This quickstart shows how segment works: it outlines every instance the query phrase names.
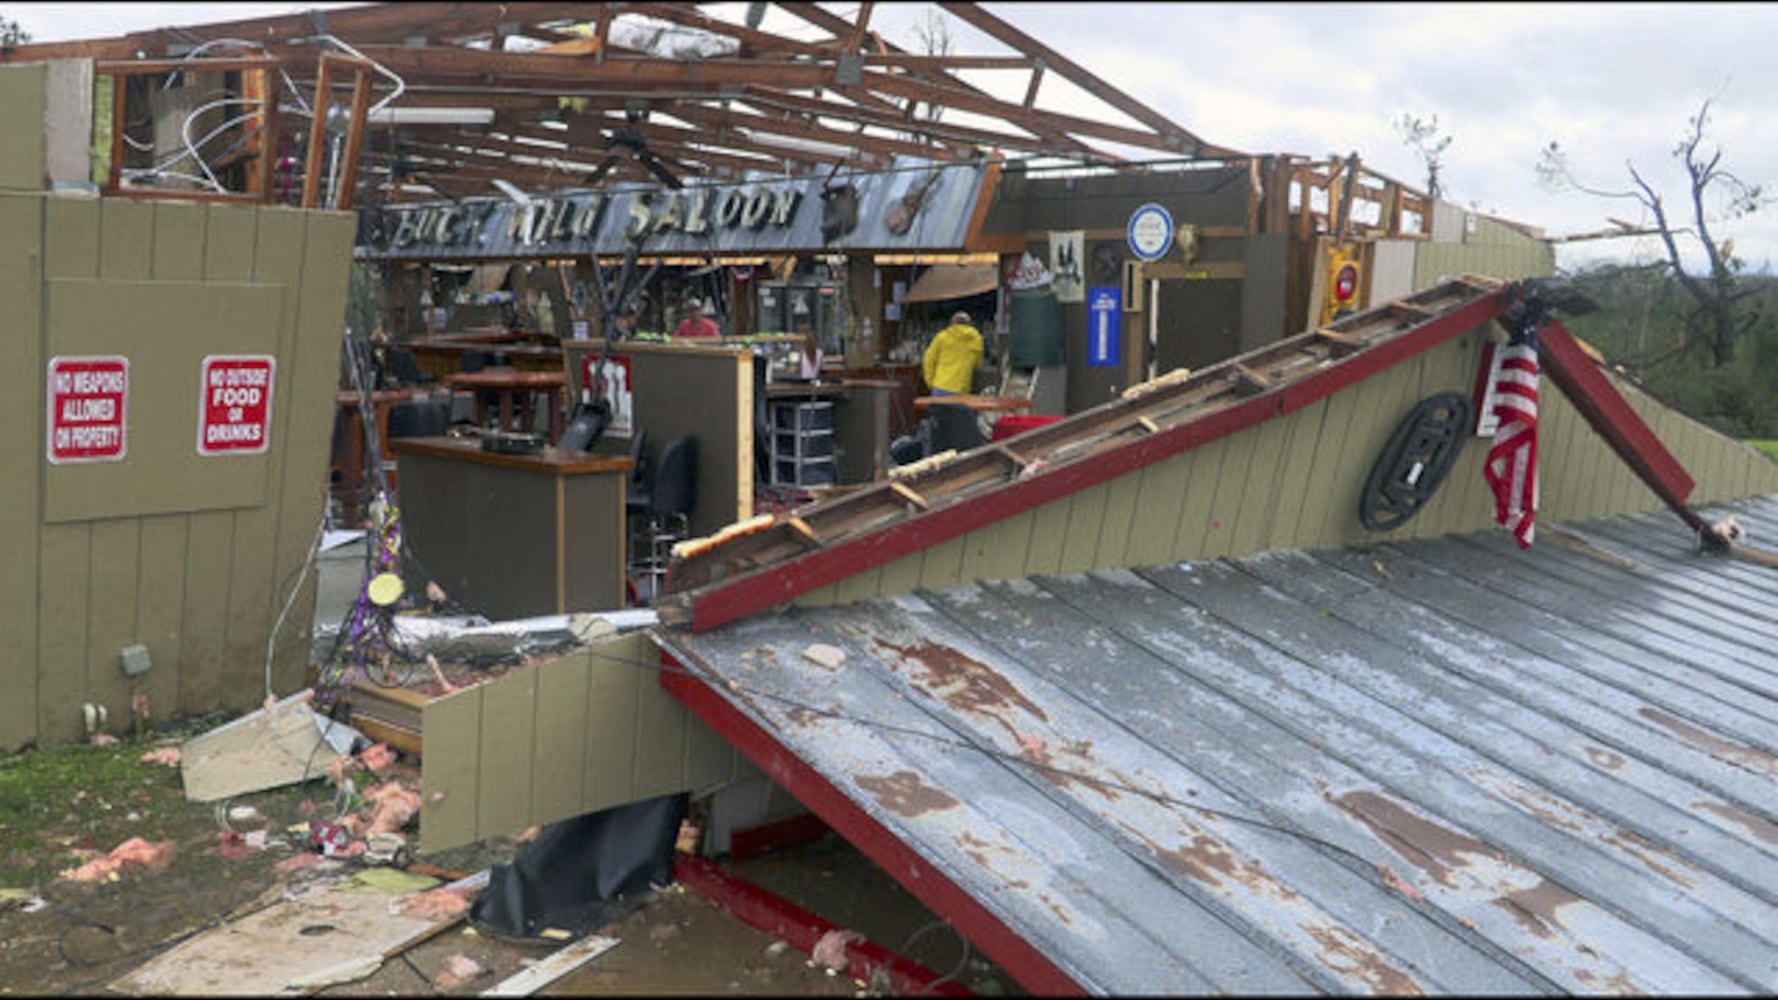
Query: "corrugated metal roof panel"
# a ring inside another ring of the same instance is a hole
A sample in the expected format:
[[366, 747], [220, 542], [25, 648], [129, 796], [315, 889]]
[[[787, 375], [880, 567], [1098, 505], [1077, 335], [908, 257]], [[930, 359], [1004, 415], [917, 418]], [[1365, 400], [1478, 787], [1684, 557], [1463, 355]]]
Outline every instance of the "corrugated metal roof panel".
[[[1501, 533], [954, 587], [836, 607], [761, 615], [700, 634], [665, 630], [661, 643], [739, 710], [1085, 988], [1097, 992], [1773, 992], [1778, 979], [1778, 573], [1702, 555], [1665, 512], [1544, 529], [1528, 554]], [[1756, 538], [1778, 536], [1778, 496], [1732, 506]], [[841, 647], [846, 659], [830, 671], [801, 655], [814, 642]]]

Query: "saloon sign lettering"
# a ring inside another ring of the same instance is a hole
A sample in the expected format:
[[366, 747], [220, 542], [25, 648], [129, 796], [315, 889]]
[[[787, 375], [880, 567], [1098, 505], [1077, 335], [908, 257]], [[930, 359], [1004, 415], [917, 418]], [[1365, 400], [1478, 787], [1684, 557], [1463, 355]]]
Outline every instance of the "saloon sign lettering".
[[734, 188], [711, 188], [682, 191], [639, 191], [616, 195], [587, 193], [535, 199], [523, 204], [495, 200], [391, 209], [384, 218], [381, 238], [371, 241], [376, 248], [397, 253], [437, 248], [470, 250], [478, 254], [519, 253], [551, 245], [573, 245], [597, 242], [607, 227], [620, 226], [621, 238], [632, 241], [671, 233], [703, 238], [718, 232], [740, 233], [791, 227], [804, 195], [799, 187], [758, 184]]

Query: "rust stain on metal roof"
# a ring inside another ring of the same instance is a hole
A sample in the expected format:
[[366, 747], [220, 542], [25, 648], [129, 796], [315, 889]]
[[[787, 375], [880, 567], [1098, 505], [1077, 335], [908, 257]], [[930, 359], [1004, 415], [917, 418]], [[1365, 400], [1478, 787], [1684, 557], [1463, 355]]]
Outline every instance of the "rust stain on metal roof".
[[1583, 902], [1582, 898], [1569, 890], [1546, 879], [1541, 879], [1536, 885], [1508, 893], [1496, 902], [1510, 912], [1528, 932], [1547, 939], [1555, 937], [1555, 927], [1561, 926], [1559, 911], [1563, 906]]
[[1446, 887], [1460, 888], [1453, 877], [1455, 869], [1471, 867], [1469, 858], [1484, 858], [1519, 870], [1538, 878], [1537, 884], [1503, 893], [1492, 901], [1508, 910], [1528, 931], [1546, 939], [1553, 936], [1552, 925], [1560, 925], [1559, 912], [1562, 906], [1583, 901], [1579, 896], [1537, 874], [1493, 846], [1415, 814], [1383, 796], [1367, 791], [1350, 791], [1331, 800], [1366, 825], [1377, 837]]
[[1505, 861], [1500, 851], [1489, 845], [1412, 813], [1397, 803], [1375, 793], [1359, 790], [1332, 797], [1332, 802], [1367, 826], [1373, 833], [1406, 859], [1446, 886], [1455, 887], [1451, 869], [1465, 866], [1467, 854]]
[[[982, 868], [1000, 874], [994, 862], [994, 854], [1006, 855], [1011, 853], [1007, 847], [987, 841], [966, 830], [960, 833], [956, 838], [956, 842], [963, 851]], [[1009, 888], [1021, 890], [1031, 887], [1028, 880], [1001, 877]]]
[[1607, 842], [1619, 848], [1653, 872], [1683, 887], [1690, 888], [1695, 885], [1694, 879], [1678, 870], [1682, 868], [1695, 873], [1698, 869], [1638, 834], [1625, 830], [1618, 830], [1602, 838]]
[[1693, 803], [1694, 808], [1709, 812], [1742, 826], [1751, 834], [1766, 843], [1778, 845], [1778, 825], [1760, 816], [1724, 803], [1707, 801]]
[[1038, 898], [1056, 917], [1061, 923], [1067, 926], [1072, 926], [1075, 922], [1070, 912], [1047, 893], [1039, 893]]
[[929, 812], [941, 811], [959, 806], [959, 801], [951, 795], [924, 783], [916, 773], [903, 770], [888, 776], [858, 776], [855, 782], [872, 795], [883, 807], [906, 817], [913, 818]]
[[912, 662], [922, 667], [922, 674], [914, 681], [957, 710], [994, 716], [1009, 728], [1014, 729], [999, 713], [1008, 706], [1015, 706], [1031, 716], [1044, 721], [1049, 718], [1039, 705], [1022, 694], [1007, 678], [991, 667], [950, 647], [930, 642], [897, 645], [879, 637], [874, 640], [877, 645], [899, 655], [900, 660], [891, 663]]
[[1652, 707], [1644, 707], [1638, 711], [1642, 717], [1667, 729], [1689, 745], [1727, 762], [1770, 775], [1778, 775], [1778, 755], [1762, 749], [1733, 742], [1689, 722]]
[[1529, 786], [1484, 768], [1471, 768], [1467, 773], [1472, 780], [1502, 798], [1518, 806], [1529, 814], [1546, 823], [1567, 830], [1579, 832], [1587, 827], [1583, 813], [1573, 805], [1540, 788]]
[[1576, 977], [1602, 994], [1644, 996], [1648, 993], [1634, 985], [1626, 972], [1619, 972], [1608, 977], [1596, 974], [1588, 970], [1576, 970]]
[[1425, 991], [1413, 977], [1390, 964], [1364, 940], [1343, 927], [1329, 925], [1305, 926], [1305, 931], [1321, 946], [1323, 959], [1329, 966], [1369, 984], [1373, 992], [1379, 995], [1424, 995]]
[[1587, 755], [1595, 765], [1606, 770], [1617, 771], [1624, 765], [1625, 759], [1622, 755], [1599, 747], [1588, 746], [1585, 751]]

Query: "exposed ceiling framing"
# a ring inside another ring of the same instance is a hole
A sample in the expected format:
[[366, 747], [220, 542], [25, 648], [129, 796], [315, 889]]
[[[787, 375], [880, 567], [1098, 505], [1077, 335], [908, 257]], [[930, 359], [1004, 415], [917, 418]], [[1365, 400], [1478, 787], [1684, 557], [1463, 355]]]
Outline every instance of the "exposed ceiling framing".
[[318, 55], [330, 49], [363, 56], [378, 67], [374, 99], [396, 115], [426, 109], [481, 109], [483, 122], [373, 124], [365, 145], [359, 202], [481, 193], [494, 176], [535, 189], [649, 179], [651, 163], [694, 176], [733, 181], [752, 173], [807, 175], [845, 167], [880, 170], [898, 156], [944, 161], [973, 158], [991, 152], [1018, 161], [1114, 165], [1144, 161], [1244, 156], [1204, 140], [975, 3], [934, 4], [935, 17], [978, 33], [1000, 52], [911, 51], [890, 42], [870, 23], [876, 3], [390, 3], [142, 31], [106, 39], [24, 45], [0, 54], [0, 62], [82, 57], [105, 61], [233, 56], [256, 50], [279, 60], [296, 90], [280, 100], [286, 114], [315, 86]]

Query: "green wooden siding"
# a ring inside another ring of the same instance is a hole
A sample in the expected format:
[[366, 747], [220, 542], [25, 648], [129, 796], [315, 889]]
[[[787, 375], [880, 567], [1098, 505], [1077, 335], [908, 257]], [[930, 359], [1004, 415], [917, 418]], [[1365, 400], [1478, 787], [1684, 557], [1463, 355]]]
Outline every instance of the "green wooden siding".
[[693, 716], [657, 683], [661, 653], [646, 635], [632, 632], [431, 701], [422, 711], [423, 734], [421, 840], [425, 851], [436, 851], [655, 796], [701, 789], [756, 773], [728, 743]]
[[[128, 726], [133, 693], [146, 693], [153, 718], [258, 704], [265, 696], [268, 634], [320, 526], [349, 257], [356, 226], [350, 215], [255, 207], [108, 199], [38, 193], [0, 194], [0, 245], [10, 264], [0, 270], [15, 333], [0, 347], [11, 389], [0, 397], [20, 432], [8, 439], [9, 469], [38, 471], [6, 478], [7, 571], [0, 585], [0, 680], [10, 695], [0, 713], [0, 747], [75, 741], [84, 736], [82, 704], [103, 705], [114, 729]], [[47, 462], [47, 361], [58, 354], [123, 354], [130, 361], [127, 452], [121, 461], [57, 465]], [[265, 454], [206, 458], [195, 453], [201, 360], [212, 353], [267, 353], [277, 358], [269, 449]], [[289, 693], [304, 681], [314, 583], [307, 582], [290, 609], [271, 663], [274, 690]], [[152, 670], [133, 682], [119, 668], [119, 651], [138, 642], [149, 648]]]

